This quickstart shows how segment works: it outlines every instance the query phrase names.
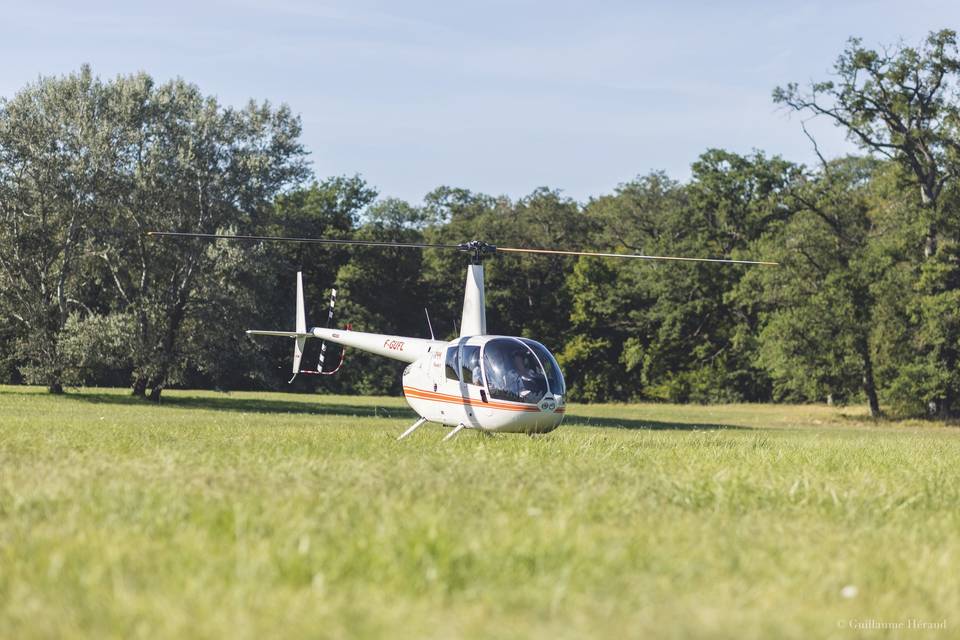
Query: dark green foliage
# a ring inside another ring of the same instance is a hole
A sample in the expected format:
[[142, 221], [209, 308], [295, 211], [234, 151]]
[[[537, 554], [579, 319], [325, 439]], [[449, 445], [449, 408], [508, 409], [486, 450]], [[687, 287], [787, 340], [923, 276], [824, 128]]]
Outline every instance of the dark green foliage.
[[73, 385], [96, 384], [108, 384], [112, 386], [123, 386], [128, 383], [133, 366], [131, 355], [137, 319], [129, 314], [117, 312], [105, 315], [94, 313], [88, 314], [72, 313], [68, 318], [61, 336], [61, 346], [64, 368], [64, 382]]
[[876, 300], [874, 282], [883, 276], [870, 243], [874, 233], [870, 207], [870, 183], [879, 163], [849, 157], [827, 164], [816, 174], [799, 176], [786, 199], [793, 213], [755, 243], [758, 250], [782, 263], [778, 269], [751, 270], [733, 296], [739, 303], [756, 305], [764, 320], [759, 336], [760, 360], [773, 379], [775, 398], [845, 401], [864, 393], [875, 416], [880, 413], [876, 392], [873, 339]]
[[[429, 337], [423, 307], [425, 292], [420, 276], [424, 257], [421, 252], [404, 249], [379, 249], [358, 247], [352, 250], [350, 260], [339, 269], [336, 275], [340, 298], [336, 311], [335, 323], [340, 327], [349, 321], [355, 330], [396, 335]], [[326, 380], [325, 388], [369, 394], [401, 393], [401, 368], [393, 361], [356, 351], [348, 351], [349, 365], [337, 376]], [[358, 239], [415, 242], [423, 240], [418, 227], [422, 220], [421, 212], [403, 201], [388, 199], [379, 202], [368, 209], [362, 223], [352, 236]], [[337, 347], [332, 344], [334, 360], [325, 368], [332, 369], [336, 362]]]
[[164, 386], [186, 381], [197, 346], [191, 328], [212, 336], [230, 324], [213, 320], [239, 308], [216, 304], [232, 274], [224, 272], [223, 252], [202, 242], [160, 244], [146, 239], [145, 232], [156, 229], [213, 232], [223, 229], [252, 228], [269, 212], [275, 196], [305, 176], [298, 120], [287, 108], [251, 103], [242, 109], [224, 108], [181, 79], [158, 86], [145, 74], [100, 81], [85, 67], [78, 75], [42, 80], [21, 92], [0, 111], [0, 195], [4, 246], [14, 247], [3, 259], [4, 306], [23, 330], [17, 341], [26, 378], [59, 389], [66, 380], [66, 368], [82, 371], [76, 380], [88, 380], [96, 364], [75, 361], [64, 349], [72, 328], [81, 329], [90, 323], [80, 318], [68, 329], [70, 314], [132, 318], [122, 346], [131, 369], [133, 392], [158, 399]]
[[28, 86], [11, 99], [0, 102], [0, 304], [4, 317], [0, 325], [8, 328], [18, 368], [28, 381], [47, 385], [54, 393], [62, 390], [64, 379], [61, 333], [72, 310], [83, 308], [80, 292], [83, 249], [100, 200], [111, 195], [115, 186], [110, 177], [122, 160], [114, 145], [124, 113], [117, 109], [117, 90], [95, 78], [86, 66], [79, 73], [57, 79], [45, 79]]
[[[591, 400], [626, 397], [705, 402], [764, 399], [770, 393], [767, 376], [755, 363], [754, 343], [749, 336], [755, 333], [758, 318], [746, 308], [729, 304], [726, 299], [747, 270], [736, 266], [631, 261], [597, 264], [593, 261], [574, 272], [574, 317], [582, 337], [569, 343], [561, 358], [576, 371], [598, 357], [607, 363], [599, 372], [604, 382], [584, 381], [583, 390]], [[694, 177], [688, 185], [677, 184], [658, 173], [620, 187], [615, 194], [592, 202], [588, 209], [597, 229], [597, 242], [612, 251], [639, 251], [647, 254], [710, 257], [744, 255], [768, 227], [790, 215], [781, 198], [797, 170], [790, 163], [756, 154], [748, 158], [713, 149], [694, 163]]]
[[804, 90], [794, 83], [774, 90], [774, 100], [795, 110], [829, 118], [865, 150], [900, 166], [903, 186], [911, 188], [919, 195], [917, 204], [901, 207], [893, 230], [896, 235], [912, 234], [915, 227], [923, 228], [922, 241], [913, 243], [900, 259], [915, 272], [909, 286], [899, 293], [908, 299], [904, 309], [910, 326], [898, 336], [911, 342], [911, 349], [898, 362], [890, 384], [899, 405], [911, 407], [910, 414], [925, 404], [929, 412], [946, 418], [958, 412], [957, 366], [960, 362], [960, 349], [952, 307], [956, 302], [956, 244], [960, 239], [960, 223], [951, 194], [960, 175], [960, 102], [957, 95], [960, 63], [956, 32], [947, 29], [931, 33], [919, 48], [902, 44], [879, 51], [865, 48], [859, 39], [852, 39], [835, 64], [832, 80], [813, 82]]

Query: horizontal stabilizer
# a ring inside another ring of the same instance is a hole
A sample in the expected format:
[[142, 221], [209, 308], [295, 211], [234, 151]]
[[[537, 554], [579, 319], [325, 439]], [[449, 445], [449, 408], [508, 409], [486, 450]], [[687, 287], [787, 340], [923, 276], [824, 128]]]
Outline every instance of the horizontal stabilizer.
[[313, 337], [313, 334], [309, 332], [285, 331], [252, 330], [248, 330], [245, 332], [249, 335], [256, 335], [277, 336], [295, 338], [308, 338]]

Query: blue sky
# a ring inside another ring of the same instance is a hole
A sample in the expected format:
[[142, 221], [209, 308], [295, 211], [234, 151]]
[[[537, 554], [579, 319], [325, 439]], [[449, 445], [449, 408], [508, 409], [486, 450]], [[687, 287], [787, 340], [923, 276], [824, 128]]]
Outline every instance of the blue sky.
[[[360, 173], [383, 194], [418, 202], [430, 189], [443, 184], [517, 198], [542, 185], [560, 189], [580, 201], [607, 192], [635, 176], [660, 168], [679, 180], [688, 178], [690, 162], [710, 146], [746, 153], [755, 148], [808, 164], [814, 157], [797, 119], [772, 105], [770, 91], [778, 84], [824, 78], [849, 35], [858, 35], [872, 46], [904, 40], [916, 44], [929, 30], [960, 26], [960, 3], [943, 1], [723, 2], [438, 2], [309, 2], [302, 0], [215, 2], [4, 1], [0, 17], [0, 95], [9, 96], [38, 76], [67, 73], [88, 62], [101, 77], [144, 70], [161, 81], [179, 75], [231, 105], [252, 98], [288, 103], [303, 118], [305, 140], [317, 176]], [[852, 150], [840, 132], [823, 122], [811, 126], [827, 156]]]

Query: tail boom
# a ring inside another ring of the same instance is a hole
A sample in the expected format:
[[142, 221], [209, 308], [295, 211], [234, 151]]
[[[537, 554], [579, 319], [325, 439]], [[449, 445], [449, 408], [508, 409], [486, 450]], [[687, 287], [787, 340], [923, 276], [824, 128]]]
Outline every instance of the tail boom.
[[447, 343], [442, 341], [384, 334], [376, 334], [347, 330], [315, 327], [304, 333], [260, 330], [247, 330], [247, 335], [261, 335], [287, 337], [306, 340], [311, 338], [324, 340], [347, 347], [353, 348], [408, 363], [414, 362], [433, 349], [442, 347]]
[[[339, 329], [314, 327], [307, 330], [305, 315], [302, 274], [298, 272], [296, 285], [295, 331], [247, 330], [247, 335], [258, 335], [293, 338], [295, 340], [291, 383], [299, 372], [306, 341], [311, 338], [319, 339], [408, 363], [414, 362], [435, 348], [442, 348], [446, 343], [441, 341], [392, 335], [355, 332], [348, 329]], [[332, 293], [328, 318], [328, 324], [332, 321], [336, 292], [335, 288]], [[319, 372], [322, 372], [325, 350], [321, 349]]]
[[366, 333], [340, 329], [320, 328], [316, 327], [312, 330], [312, 337], [329, 341], [337, 344], [408, 363], [415, 362], [434, 348], [439, 348], [446, 343], [439, 341], [426, 339], [383, 334]]

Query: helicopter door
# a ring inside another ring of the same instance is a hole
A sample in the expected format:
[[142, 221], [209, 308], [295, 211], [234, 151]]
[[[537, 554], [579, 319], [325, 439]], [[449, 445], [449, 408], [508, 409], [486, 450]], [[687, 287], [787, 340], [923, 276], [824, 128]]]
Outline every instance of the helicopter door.
[[474, 386], [484, 388], [484, 383], [482, 373], [480, 356], [481, 348], [479, 345], [464, 345], [461, 349], [460, 359], [461, 367], [461, 371], [460, 378], [463, 383]]

